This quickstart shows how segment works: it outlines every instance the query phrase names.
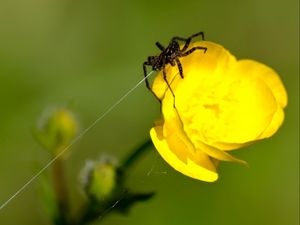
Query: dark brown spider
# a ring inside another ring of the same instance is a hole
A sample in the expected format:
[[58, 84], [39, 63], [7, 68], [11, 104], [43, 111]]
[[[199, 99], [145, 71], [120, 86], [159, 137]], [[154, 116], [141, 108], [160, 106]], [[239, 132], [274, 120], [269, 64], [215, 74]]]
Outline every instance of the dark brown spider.
[[[145, 80], [147, 88], [151, 91], [158, 100], [161, 101], [152, 90], [149, 84], [147, 77], [147, 66], [152, 66], [152, 71], [158, 71], [163, 70], [163, 78], [171, 92], [174, 98], [174, 107], [175, 105], [175, 96], [173, 92], [167, 79], [166, 74], [165, 68], [168, 63], [172, 66], [177, 65], [179, 72], [181, 78], [184, 78], [182, 65], [179, 59], [180, 57], [184, 57], [189, 55], [196, 50], [203, 50], [205, 54], [207, 48], [205, 47], [197, 46], [187, 50], [189, 46], [191, 41], [193, 37], [201, 36], [202, 40], [204, 40], [204, 32], [199, 32], [187, 38], [177, 37], [173, 37], [166, 48], [162, 46], [159, 42], [156, 42], [156, 46], [162, 51], [159, 55], [155, 56], [149, 56], [147, 60], [143, 64], [144, 75], [146, 79]], [[185, 42], [181, 50], [179, 41]]]

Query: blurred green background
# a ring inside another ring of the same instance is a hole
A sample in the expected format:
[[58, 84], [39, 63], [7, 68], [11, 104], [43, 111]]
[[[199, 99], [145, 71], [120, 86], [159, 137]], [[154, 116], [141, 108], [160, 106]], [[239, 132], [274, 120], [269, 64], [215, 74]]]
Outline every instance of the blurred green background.
[[[48, 105], [70, 106], [81, 122], [82, 129], [88, 126], [110, 105], [142, 78], [142, 63], [148, 55], [156, 54], [155, 40], [166, 44], [172, 36], [188, 36], [199, 31], [205, 31], [206, 39], [223, 45], [239, 58], [253, 58], [274, 68], [280, 74], [289, 94], [289, 104], [286, 110], [286, 120], [279, 132], [271, 138], [239, 151], [235, 155], [250, 162], [250, 169], [223, 162], [220, 169], [220, 180], [211, 184], [190, 179], [176, 172], [165, 163], [154, 149], [146, 154], [131, 171], [129, 186], [136, 190], [157, 192], [156, 196], [148, 202], [135, 205], [128, 216], [113, 214], [103, 220], [100, 224], [180, 225], [184, 224], [223, 225], [268, 225], [295, 225], [299, 223], [299, 28], [299, 0], [278, 1], [266, 0], [240, 1], [231, 0], [227, 1], [205, 0], [170, 1], [72, 0], [0, 0], [0, 186], [0, 203], [4, 202], [49, 160], [49, 155], [34, 140], [31, 131], [38, 117]], [[159, 116], [159, 105], [145, 87], [142, 85], [115, 110], [85, 135], [73, 148], [67, 163], [73, 204], [75, 209], [82, 198], [78, 189], [78, 172], [88, 158], [96, 159], [103, 153], [110, 153], [122, 158], [132, 149], [147, 138], [150, 127]], [[36, 193], [39, 178], [0, 212], [0, 224], [50, 224], [41, 207], [41, 203]]]

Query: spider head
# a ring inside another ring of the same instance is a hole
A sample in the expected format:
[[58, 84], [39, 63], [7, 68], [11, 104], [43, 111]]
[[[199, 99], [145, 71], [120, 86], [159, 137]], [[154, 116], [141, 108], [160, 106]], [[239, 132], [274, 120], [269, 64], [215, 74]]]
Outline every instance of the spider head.
[[180, 51], [180, 47], [179, 43], [175, 40], [171, 40], [168, 47], [170, 52], [172, 53]]
[[160, 70], [162, 66], [161, 63], [160, 57], [156, 56], [149, 56], [147, 60], [150, 65], [152, 65], [153, 70]]

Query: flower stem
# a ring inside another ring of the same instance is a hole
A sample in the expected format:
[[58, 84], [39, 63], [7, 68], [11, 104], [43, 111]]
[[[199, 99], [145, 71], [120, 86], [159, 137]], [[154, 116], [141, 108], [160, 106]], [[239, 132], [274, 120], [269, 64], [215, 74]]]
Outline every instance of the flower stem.
[[53, 177], [53, 182], [54, 190], [56, 197], [58, 212], [57, 218], [55, 218], [55, 224], [58, 225], [67, 225], [68, 223], [68, 215], [69, 211], [68, 198], [68, 193], [65, 176], [64, 165], [64, 159], [57, 159], [53, 165], [52, 169]]
[[128, 169], [129, 167], [133, 165], [135, 161], [136, 161], [142, 156], [145, 151], [149, 149], [149, 147], [153, 146], [152, 141], [149, 139], [147, 140], [139, 146], [126, 157], [121, 164], [121, 169], [124, 170]]

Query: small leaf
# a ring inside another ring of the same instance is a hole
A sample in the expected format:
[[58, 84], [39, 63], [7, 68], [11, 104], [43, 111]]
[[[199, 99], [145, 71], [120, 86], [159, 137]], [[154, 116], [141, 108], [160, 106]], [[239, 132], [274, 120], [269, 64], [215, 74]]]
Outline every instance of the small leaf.
[[119, 211], [121, 213], [127, 214], [132, 206], [136, 203], [138, 202], [142, 202], [150, 200], [155, 194], [154, 192], [140, 193], [128, 192], [124, 194], [123, 198], [121, 197], [118, 202], [118, 203], [115, 207], [115, 209]]

